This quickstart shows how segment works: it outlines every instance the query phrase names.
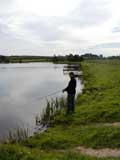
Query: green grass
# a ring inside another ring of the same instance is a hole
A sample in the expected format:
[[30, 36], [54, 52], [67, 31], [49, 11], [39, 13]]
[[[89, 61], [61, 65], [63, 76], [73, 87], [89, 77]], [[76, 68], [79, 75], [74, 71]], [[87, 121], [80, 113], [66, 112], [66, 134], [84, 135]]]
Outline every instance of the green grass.
[[120, 159], [120, 158], [96, 158], [85, 156], [80, 155], [80, 153], [75, 152], [75, 147], [82, 146], [89, 147], [98, 149], [99, 148], [120, 148], [120, 127], [114, 126], [104, 126], [104, 123], [120, 122], [120, 61], [117, 60], [115, 61], [110, 60], [111, 61], [87, 61], [83, 62], [82, 67], [84, 74], [84, 81], [85, 87], [83, 91], [83, 94], [78, 96], [76, 103], [76, 114], [66, 115], [64, 109], [61, 114], [56, 116], [53, 123], [53, 127], [48, 129], [47, 131], [42, 134], [38, 134], [31, 138], [26, 139], [19, 144], [2, 144], [0, 147], [0, 160], [29, 160], [27, 159], [34, 160], [39, 160], [43, 159], [48, 160], [50, 159], [55, 160], [106, 160], [116, 160]]
[[58, 151], [60, 152], [53, 150], [52, 152], [50, 151], [46, 151], [48, 152], [41, 150], [35, 149], [31, 149], [31, 150], [27, 148], [19, 146], [20, 145], [16, 145], [12, 144], [14, 145], [8, 145], [0, 146], [0, 160], [119, 160], [119, 158], [99, 158], [87, 156], [82, 155], [74, 151], [67, 150], [65, 151]]

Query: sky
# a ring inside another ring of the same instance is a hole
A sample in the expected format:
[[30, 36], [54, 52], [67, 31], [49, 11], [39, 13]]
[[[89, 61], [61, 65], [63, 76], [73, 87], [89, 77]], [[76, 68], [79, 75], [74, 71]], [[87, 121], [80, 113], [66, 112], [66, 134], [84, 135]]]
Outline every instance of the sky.
[[5, 55], [32, 55], [51, 56], [55, 54], [58, 55], [75, 54], [79, 54], [90, 53], [107, 56], [116, 55], [120, 55], [120, 11], [119, 7], [120, 5], [120, 1], [116, 0], [0, 0], [0, 54]]

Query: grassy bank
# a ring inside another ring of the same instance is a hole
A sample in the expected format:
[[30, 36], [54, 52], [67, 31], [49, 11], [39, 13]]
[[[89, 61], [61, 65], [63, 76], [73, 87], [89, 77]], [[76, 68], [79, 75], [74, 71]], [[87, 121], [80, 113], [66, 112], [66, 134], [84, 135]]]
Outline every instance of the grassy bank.
[[[0, 160], [14, 160], [39, 160], [43, 159], [62, 160], [97, 160], [98, 158], [89, 157], [87, 156], [82, 156], [79, 152], [75, 151], [78, 146], [82, 146], [94, 148], [120, 148], [120, 126], [104, 125], [106, 124], [116, 122], [120, 122], [120, 65], [120, 61], [86, 61], [82, 64], [82, 68], [84, 72], [84, 81], [85, 87], [83, 91], [83, 94], [78, 96], [76, 103], [76, 113], [71, 115], [66, 115], [64, 109], [60, 115], [56, 116], [53, 123], [53, 127], [48, 129], [47, 131], [42, 134], [38, 134], [31, 138], [26, 139], [19, 144], [4, 144], [0, 145]], [[110, 160], [110, 158], [100, 158], [100, 160]], [[111, 160], [117, 159], [116, 160], [120, 159], [120, 158], [111, 158]]]

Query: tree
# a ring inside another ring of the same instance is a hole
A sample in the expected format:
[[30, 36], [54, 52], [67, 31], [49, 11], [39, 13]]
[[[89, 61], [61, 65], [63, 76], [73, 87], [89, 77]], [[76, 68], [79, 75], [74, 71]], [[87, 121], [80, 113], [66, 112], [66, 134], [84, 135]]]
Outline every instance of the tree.
[[53, 62], [56, 63], [58, 62], [58, 58], [55, 54], [53, 57]]

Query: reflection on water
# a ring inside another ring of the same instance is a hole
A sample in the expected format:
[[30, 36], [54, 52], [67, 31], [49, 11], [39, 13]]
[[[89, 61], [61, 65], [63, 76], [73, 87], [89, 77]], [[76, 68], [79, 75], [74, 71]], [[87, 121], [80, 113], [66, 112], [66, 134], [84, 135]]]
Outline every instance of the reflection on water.
[[[68, 83], [69, 79], [68, 75], [64, 75], [63, 72], [63, 65], [58, 65], [50, 63], [29, 63], [25, 64], [0, 64], [0, 136], [6, 135], [7, 134], [9, 129], [18, 127], [19, 126], [29, 126], [30, 128], [34, 128], [35, 124], [35, 116], [42, 111], [45, 106], [46, 102], [46, 99], [39, 100], [41, 99], [39, 98], [49, 94], [65, 88]], [[56, 95], [58, 97], [64, 94], [62, 92]]]

